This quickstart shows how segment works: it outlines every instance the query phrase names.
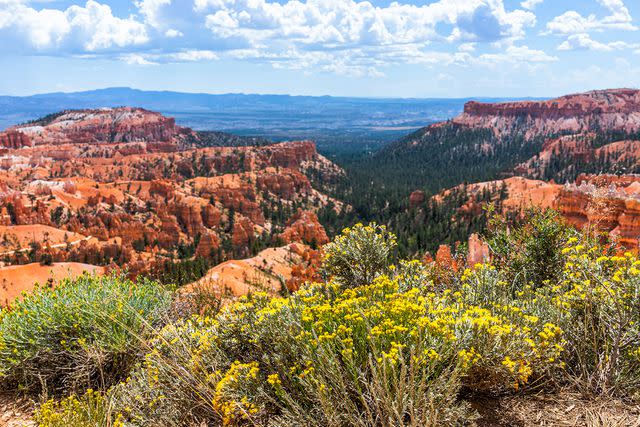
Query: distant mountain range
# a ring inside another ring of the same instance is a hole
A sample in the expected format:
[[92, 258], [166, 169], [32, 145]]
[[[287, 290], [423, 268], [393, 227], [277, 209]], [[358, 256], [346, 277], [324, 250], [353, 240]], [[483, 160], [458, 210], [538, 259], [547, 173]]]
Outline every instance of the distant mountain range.
[[[108, 88], [98, 90], [70, 93], [50, 93], [23, 97], [0, 96], [0, 130], [12, 125], [35, 119], [51, 113], [67, 109], [127, 106], [141, 107], [175, 117], [178, 124], [198, 130], [219, 130], [245, 135], [256, 135], [276, 140], [291, 139], [315, 139], [320, 149], [329, 147], [331, 151], [367, 147], [374, 149], [385, 143], [431, 123], [448, 119], [460, 114], [467, 99], [399, 99], [295, 96], [277, 95], [223, 94], [219, 95], [157, 91], [144, 91], [128, 88]], [[485, 98], [481, 101], [498, 101], [499, 99]]]

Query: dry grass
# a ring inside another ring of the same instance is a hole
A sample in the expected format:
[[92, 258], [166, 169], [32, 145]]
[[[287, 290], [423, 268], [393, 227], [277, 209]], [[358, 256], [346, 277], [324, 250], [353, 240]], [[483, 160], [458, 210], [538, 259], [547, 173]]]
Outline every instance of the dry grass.
[[477, 427], [531, 427], [640, 427], [640, 405], [622, 401], [617, 399], [598, 397], [585, 398], [581, 395], [569, 392], [563, 392], [556, 394], [521, 395], [498, 398], [479, 398], [471, 400], [472, 405], [482, 416], [477, 423]]

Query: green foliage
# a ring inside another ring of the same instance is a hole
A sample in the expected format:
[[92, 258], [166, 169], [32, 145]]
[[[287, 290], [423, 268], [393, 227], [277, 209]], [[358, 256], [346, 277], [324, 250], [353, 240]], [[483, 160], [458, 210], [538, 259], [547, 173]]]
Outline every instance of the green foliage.
[[225, 424], [336, 426], [343, 425], [378, 425], [383, 419], [394, 425], [457, 425], [473, 418], [473, 413], [458, 398], [460, 387], [489, 391], [508, 391], [553, 368], [560, 336], [543, 338], [539, 334], [554, 330], [549, 324], [533, 324], [525, 314], [500, 307], [484, 308], [465, 302], [464, 292], [432, 293], [428, 287], [401, 291], [398, 279], [381, 276], [373, 284], [344, 290], [339, 284], [313, 285], [287, 298], [270, 299], [264, 295], [255, 295], [230, 306], [215, 319], [195, 319], [165, 328], [146, 357], [143, 365], [131, 375], [130, 379], [113, 390], [116, 409], [135, 425], [167, 425], [216, 421]]
[[623, 256], [609, 256], [599, 247], [588, 240], [575, 238], [570, 240], [563, 251], [567, 257], [561, 279], [555, 286], [548, 286], [539, 290], [536, 295], [542, 305], [550, 307], [549, 319], [562, 327], [566, 338], [566, 349], [565, 358], [569, 380], [575, 383], [580, 389], [593, 393], [615, 394], [640, 398], [640, 300], [640, 259], [628, 252]]
[[542, 211], [536, 210], [527, 213], [519, 225], [514, 226], [502, 217], [489, 212], [492, 217], [488, 231], [487, 242], [490, 248], [494, 264], [506, 275], [508, 281], [512, 286], [513, 291], [520, 290], [525, 286], [531, 284], [535, 287], [539, 287], [549, 282], [557, 282], [561, 274], [566, 258], [562, 251], [569, 239], [577, 234], [575, 230], [564, 223], [557, 211], [551, 210]]
[[193, 282], [204, 276], [207, 272], [216, 262], [212, 262], [206, 258], [196, 257], [195, 259], [175, 260], [170, 260], [163, 262], [159, 262], [154, 265], [147, 274], [152, 280], [156, 280], [165, 285], [171, 285], [176, 288]]
[[170, 294], [155, 282], [143, 280], [136, 283], [119, 276], [96, 277], [85, 275], [73, 280], [67, 279], [54, 289], [39, 287], [33, 292], [0, 313], [0, 377], [5, 384], [28, 389], [41, 389], [48, 392], [67, 392], [89, 387], [106, 388], [127, 374], [147, 334], [162, 321], [171, 301]]
[[323, 266], [325, 272], [346, 287], [361, 286], [372, 282], [377, 276], [386, 272], [392, 260], [393, 252], [397, 244], [395, 236], [388, 232], [385, 227], [372, 224], [365, 226], [357, 223], [354, 227], [344, 229], [341, 235], [335, 238], [333, 242], [325, 245], [324, 250], [325, 256]]

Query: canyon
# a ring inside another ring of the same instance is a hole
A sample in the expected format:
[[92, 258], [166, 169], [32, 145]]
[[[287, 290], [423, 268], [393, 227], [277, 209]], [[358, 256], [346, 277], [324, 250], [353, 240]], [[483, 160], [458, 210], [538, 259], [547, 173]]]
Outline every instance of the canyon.
[[[637, 248], [640, 229], [640, 143], [640, 90], [615, 89], [564, 96], [553, 100], [497, 103], [468, 102], [458, 117], [422, 128], [372, 155], [361, 168], [369, 174], [358, 184], [340, 167], [320, 154], [312, 141], [275, 142], [218, 132], [201, 132], [177, 125], [174, 119], [142, 108], [124, 107], [64, 111], [0, 131], [0, 261], [5, 268], [33, 265], [49, 266], [64, 265], [93, 266], [105, 272], [123, 271], [131, 276], [146, 275], [179, 284], [217, 282], [217, 294], [234, 296], [261, 289], [273, 293], [296, 289], [317, 272], [317, 249], [330, 240], [325, 224], [348, 226], [345, 218], [367, 218], [360, 211], [353, 214], [351, 202], [364, 188], [376, 195], [365, 203], [368, 212], [392, 227], [402, 241], [412, 240], [408, 253], [421, 256], [427, 248], [434, 253], [434, 262], [446, 263], [453, 252], [437, 245], [466, 242], [470, 261], [486, 260], [487, 250], [475, 233], [482, 231], [489, 202], [511, 219], [523, 215], [530, 207], [557, 209], [572, 226], [599, 228], [627, 248]], [[389, 196], [406, 194], [401, 212], [393, 214]]]
[[327, 242], [328, 238], [315, 213], [322, 208], [343, 209], [343, 204], [314, 188], [310, 175], [329, 182], [345, 174], [340, 168], [319, 154], [313, 141], [295, 141], [256, 145], [256, 140], [222, 133], [201, 133], [175, 125], [175, 120], [140, 108], [123, 107], [60, 112], [26, 124], [14, 126], [0, 133], [0, 258], [4, 269], [40, 262], [43, 268], [70, 263], [98, 267], [103, 271], [122, 270], [133, 276], [156, 272], [171, 264], [179, 263], [197, 257], [212, 265], [228, 260], [251, 257], [267, 247], [296, 243], [318, 246]]

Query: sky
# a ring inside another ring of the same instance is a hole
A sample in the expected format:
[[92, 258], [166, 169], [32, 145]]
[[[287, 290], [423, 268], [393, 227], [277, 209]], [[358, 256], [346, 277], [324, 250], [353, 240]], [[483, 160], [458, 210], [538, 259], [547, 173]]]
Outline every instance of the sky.
[[125, 86], [141, 89], [215, 93], [254, 93], [381, 97], [546, 97], [597, 89], [620, 87], [640, 87], [640, 0], [254, 0], [0, 0], [0, 95], [25, 95], [50, 92], [66, 92]]

